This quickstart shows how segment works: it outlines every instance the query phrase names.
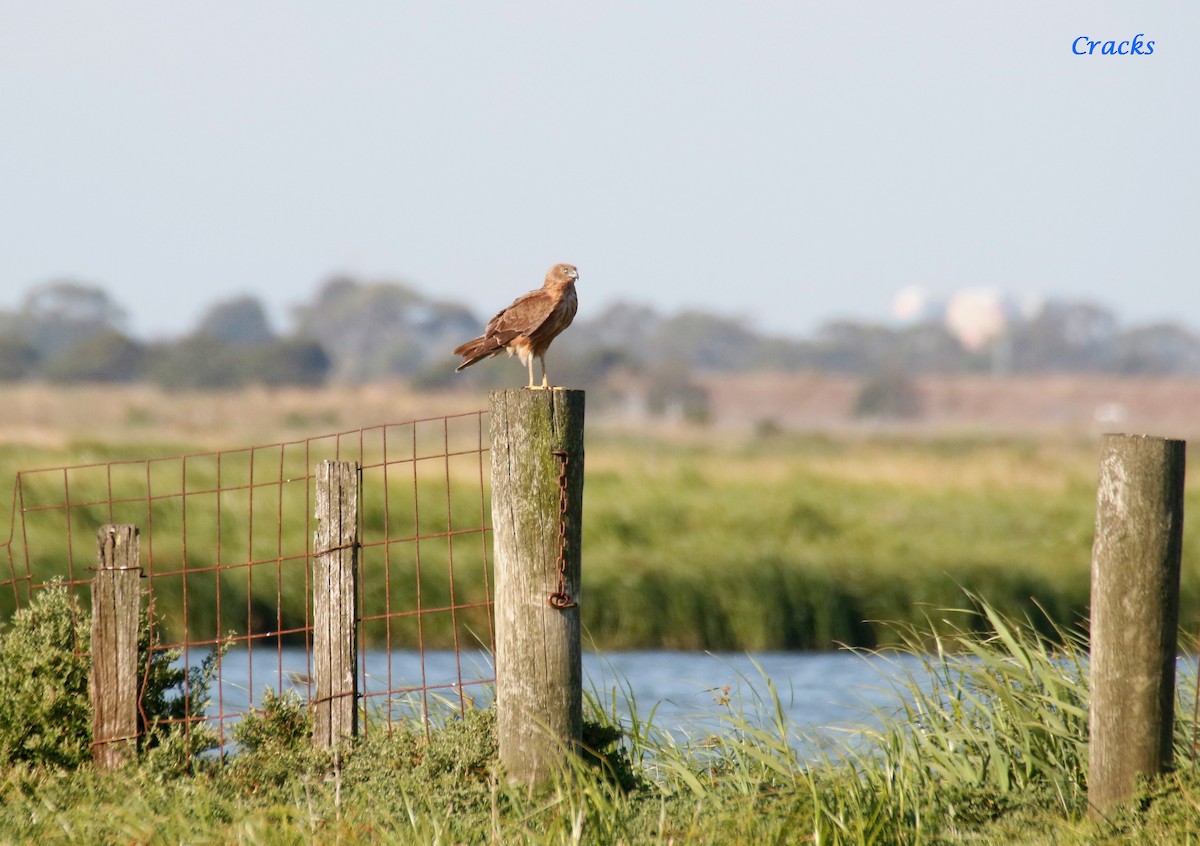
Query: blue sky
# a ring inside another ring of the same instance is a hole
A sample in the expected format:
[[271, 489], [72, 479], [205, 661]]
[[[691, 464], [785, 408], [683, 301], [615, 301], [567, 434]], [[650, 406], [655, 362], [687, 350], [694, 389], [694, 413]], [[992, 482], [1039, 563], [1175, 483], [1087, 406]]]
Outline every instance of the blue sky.
[[[696, 307], [741, 315], [760, 328], [801, 334], [832, 317], [883, 319], [897, 290], [919, 284], [936, 293], [980, 285], [1033, 295], [1096, 299], [1130, 322], [1172, 318], [1200, 328], [1200, 128], [1200, 5], [1192, 3], [704, 2], [315, 3], [311, 2], [100, 3], [5, 3], [0, 21], [0, 306], [11, 309], [30, 286], [63, 276], [103, 286], [130, 311], [134, 330], [147, 337], [185, 331], [212, 302], [250, 292], [264, 299], [279, 322], [334, 272], [408, 282], [431, 294], [472, 302], [484, 317], [529, 288], [558, 260], [579, 265], [582, 316], [622, 298], [669, 310]], [[1141, 33], [1156, 46], [1152, 56], [1075, 56], [1070, 47], [1078, 35], [1121, 42]]]

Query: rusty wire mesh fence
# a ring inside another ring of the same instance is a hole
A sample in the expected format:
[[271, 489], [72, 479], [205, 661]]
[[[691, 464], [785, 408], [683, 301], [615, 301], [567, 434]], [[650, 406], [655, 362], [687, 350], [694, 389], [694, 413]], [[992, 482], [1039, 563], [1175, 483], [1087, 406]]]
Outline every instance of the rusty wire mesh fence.
[[211, 701], [205, 713], [187, 713], [186, 723], [206, 722], [226, 743], [229, 724], [262, 702], [264, 689], [295, 692], [312, 701], [312, 583], [316, 465], [322, 460], [353, 461], [361, 467], [359, 515], [359, 685], [366, 731], [382, 722], [421, 717], [444, 707], [465, 708], [475, 697], [490, 695], [493, 634], [486, 411], [377, 426], [269, 445], [171, 457], [128, 460], [20, 472], [14, 481], [10, 535], [0, 548], [0, 617], [6, 619], [57, 579], [74, 589], [85, 609], [96, 559], [96, 532], [104, 524], [127, 523], [139, 527], [146, 602], [160, 650], [178, 649], [181, 662], [192, 668], [214, 654]]

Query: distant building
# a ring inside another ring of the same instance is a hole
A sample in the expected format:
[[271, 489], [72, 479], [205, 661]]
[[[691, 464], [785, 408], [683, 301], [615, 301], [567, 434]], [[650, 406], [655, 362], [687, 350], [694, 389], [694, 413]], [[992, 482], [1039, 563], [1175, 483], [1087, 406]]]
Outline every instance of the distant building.
[[966, 349], [974, 351], [982, 349], [1005, 332], [1008, 326], [1008, 317], [1002, 295], [994, 288], [966, 289], [954, 294], [946, 306], [945, 325]]
[[900, 290], [893, 299], [892, 312], [894, 318], [903, 323], [935, 322], [943, 325], [968, 350], [976, 351], [986, 347], [1009, 330], [1014, 322], [1028, 320], [1037, 315], [1043, 305], [1038, 298], [1019, 298], [993, 287], [981, 287], [960, 289], [944, 299], [936, 297], [922, 286], [910, 285]]
[[935, 300], [928, 290], [918, 285], [910, 285], [901, 289], [893, 299], [892, 311], [893, 317], [903, 323], [940, 322], [944, 312], [944, 304]]

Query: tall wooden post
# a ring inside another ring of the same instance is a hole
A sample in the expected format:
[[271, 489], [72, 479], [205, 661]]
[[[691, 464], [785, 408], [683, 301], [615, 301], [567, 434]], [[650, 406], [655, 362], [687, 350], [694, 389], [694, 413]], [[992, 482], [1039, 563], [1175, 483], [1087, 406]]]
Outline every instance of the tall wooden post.
[[359, 467], [353, 462], [322, 461], [316, 468], [316, 508], [317, 528], [314, 540], [313, 610], [313, 667], [315, 698], [312, 706], [314, 745], [332, 747], [357, 734], [358, 695], [357, 654], [357, 596]]
[[92, 615], [90, 694], [93, 705], [93, 756], [95, 764], [102, 769], [115, 768], [135, 755], [138, 734], [137, 713], [138, 691], [138, 621], [140, 609], [140, 545], [138, 528], [132, 525], [104, 525], [98, 531], [98, 567], [92, 581]]
[[581, 739], [582, 689], [580, 617], [581, 527], [584, 457], [584, 391], [515, 389], [490, 393], [492, 508], [495, 571], [496, 677], [499, 756], [508, 778], [515, 783], [544, 783], [576, 750]]
[[1088, 796], [1093, 814], [1101, 814], [1112, 806], [1132, 797], [1136, 774], [1158, 775], [1171, 767], [1185, 460], [1185, 442], [1144, 436], [1106, 435], [1102, 445], [1092, 566], [1091, 615], [1090, 714]]

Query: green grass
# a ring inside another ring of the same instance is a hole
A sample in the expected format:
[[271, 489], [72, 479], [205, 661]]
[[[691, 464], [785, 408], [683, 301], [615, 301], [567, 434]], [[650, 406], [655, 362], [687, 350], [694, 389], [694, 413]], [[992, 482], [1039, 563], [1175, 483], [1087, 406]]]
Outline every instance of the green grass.
[[[587, 634], [598, 648], [824, 649], [840, 643], [874, 648], [895, 642], [895, 631], [879, 621], [921, 624], [929, 608], [953, 605], [963, 588], [985, 596], [999, 612], [1018, 615], [1045, 608], [1045, 624], [1070, 625], [1086, 611], [1099, 444], [1087, 439], [948, 437], [698, 436], [685, 442], [599, 432], [589, 435], [586, 452], [582, 611]], [[188, 521], [187, 579], [190, 598], [186, 634], [195, 641], [226, 633], [298, 627], [306, 622], [304, 556], [313, 527], [304, 484], [245, 491], [188, 496], [186, 511], [177, 500], [156, 503], [72, 508], [73, 542], [68, 550], [65, 516], [42, 515], [16, 547], [28, 546], [36, 579], [62, 573], [69, 562], [77, 578], [87, 578], [95, 526], [114, 518], [154, 526], [157, 569], [180, 568], [184, 550], [172, 534]], [[466, 458], [448, 469], [438, 462], [412, 476], [392, 475], [386, 509], [379, 495], [363, 502], [366, 617], [413, 607], [418, 589], [425, 609], [484, 596], [486, 547], [480, 535], [380, 544], [379, 538], [416, 535], [427, 535], [481, 525], [490, 506], [479, 497], [479, 464]], [[476, 612], [403, 619], [367, 624], [366, 644], [441, 646], [486, 641], [487, 613]], [[22, 468], [144, 457], [148, 449], [83, 443], [54, 451], [0, 447], [0, 481]], [[1200, 622], [1200, 526], [1186, 520], [1181, 624], [1190, 631]], [[279, 475], [277, 453], [227, 457], [220, 467], [223, 480]], [[183, 578], [161, 584], [158, 610], [175, 638], [184, 636]], [[218, 467], [202, 457], [188, 462], [189, 486], [204, 490], [216, 484]], [[144, 484], [143, 464], [112, 476], [118, 499]], [[169, 493], [179, 488], [177, 464], [154, 465], [154, 490]], [[80, 478], [72, 494], [106, 496], [107, 479], [97, 470], [93, 479]], [[304, 477], [303, 455], [287, 455], [285, 478]], [[49, 473], [31, 481], [52, 496], [62, 481]], [[1188, 486], [1188, 509], [1200, 506], [1200, 483]], [[368, 470], [363, 483], [381, 492], [383, 483]], [[0, 538], [10, 510], [0, 498]], [[235, 567], [249, 558], [266, 562], [249, 569]], [[0, 588], [0, 613], [12, 602]], [[157, 447], [158, 456], [188, 450]], [[454, 583], [445, 565], [454, 554]], [[206, 567], [225, 566], [219, 580]]]
[[[344, 751], [339, 761], [308, 746], [308, 713], [294, 697], [273, 697], [234, 730], [243, 750], [223, 765], [200, 759], [188, 772], [151, 755], [115, 773], [7, 763], [0, 771], [0, 840], [5, 842], [270, 843], [706, 843], [937, 844], [982, 843], [1075, 844], [1115, 843], [1182, 844], [1200, 839], [1200, 771], [1189, 757], [1195, 677], [1182, 678], [1174, 773], [1141, 784], [1131, 801], [1098, 820], [1088, 819], [1086, 800], [1086, 641], [1075, 633], [1042, 634], [1046, 624], [1005, 617], [979, 600], [960, 613], [974, 620], [970, 626], [898, 627], [896, 652], [915, 657], [925, 666], [906, 685], [909, 702], [853, 747], [835, 749], [815, 764], [798, 759], [795, 728], [788, 724], [769, 678], [757, 679], [728, 701], [724, 732], [688, 741], [661, 730], [622, 690], [596, 693], [586, 703], [590, 749], [549, 784], [537, 791], [509, 785], [497, 767], [494, 712], [477, 709], [438, 725], [429, 737], [419, 724], [370, 725], [366, 737]], [[766, 707], [744, 710], [738, 703], [756, 700]], [[940, 652], [923, 650], [930, 640], [942, 644]]]
[[[584, 527], [584, 621], [602, 647], [663, 646], [690, 649], [824, 649], [836, 642], [875, 647], [894, 642], [895, 633], [880, 620], [921, 623], [929, 608], [953, 605], [963, 588], [979, 593], [1005, 613], [1021, 615], [1040, 605], [1055, 624], [1068, 625], [1086, 611], [1095, 502], [1096, 445], [1085, 441], [777, 437], [731, 445], [685, 444], [600, 438], [589, 444]], [[1200, 613], [1192, 563], [1186, 566], [1181, 618], [1190, 627]], [[1195, 562], [1200, 534], [1186, 524], [1185, 561]]]

